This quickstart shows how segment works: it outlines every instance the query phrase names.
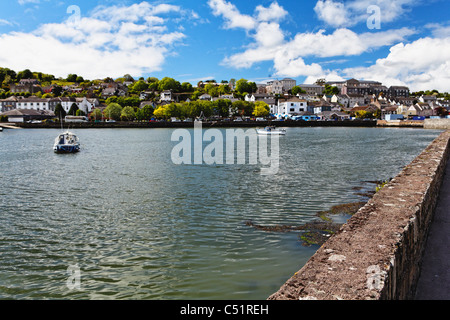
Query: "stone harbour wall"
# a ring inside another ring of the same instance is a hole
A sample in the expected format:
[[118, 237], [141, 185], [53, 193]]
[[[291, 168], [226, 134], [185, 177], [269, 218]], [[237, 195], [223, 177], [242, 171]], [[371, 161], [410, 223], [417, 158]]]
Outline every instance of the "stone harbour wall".
[[413, 299], [420, 271], [421, 261], [430, 225], [432, 220], [450, 151], [450, 131], [446, 131], [436, 139], [415, 159], [387, 184], [336, 233], [314, 254], [301, 270], [294, 275], [275, 293], [267, 299], [271, 300], [400, 300]]
[[425, 119], [424, 122], [424, 129], [450, 129], [450, 119]]

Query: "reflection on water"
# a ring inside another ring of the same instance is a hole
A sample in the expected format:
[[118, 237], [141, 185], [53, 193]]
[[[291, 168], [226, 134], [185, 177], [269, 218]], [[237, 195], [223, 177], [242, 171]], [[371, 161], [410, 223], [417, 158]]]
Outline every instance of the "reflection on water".
[[[353, 190], [367, 181], [387, 179], [394, 176], [432, 141], [440, 132], [411, 129], [338, 128], [289, 128], [286, 136], [280, 139], [280, 170], [276, 176], [262, 176], [258, 165], [174, 165], [170, 159], [170, 151], [176, 143], [171, 142], [171, 129], [105, 129], [76, 130], [82, 144], [82, 152], [71, 155], [53, 154], [52, 143], [59, 130], [5, 130], [0, 137], [0, 298], [29, 299], [265, 299], [276, 290], [295, 272], [301, 268], [318, 247], [303, 247], [296, 233], [264, 232], [245, 225], [248, 220], [265, 225], [297, 225], [318, 219], [315, 213], [336, 204], [362, 200]], [[66, 284], [70, 265], [80, 266], [81, 290], [69, 290]]]

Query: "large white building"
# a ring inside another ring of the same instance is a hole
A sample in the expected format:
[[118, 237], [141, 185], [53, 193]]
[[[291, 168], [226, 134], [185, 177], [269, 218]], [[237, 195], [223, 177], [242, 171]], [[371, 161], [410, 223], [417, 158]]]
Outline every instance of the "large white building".
[[24, 109], [40, 111], [54, 111], [56, 106], [58, 102], [54, 99], [48, 98], [44, 99], [35, 97], [31, 97], [27, 98], [21, 99], [16, 103], [16, 108], [19, 109]]
[[284, 100], [279, 100], [278, 102], [278, 106], [274, 108], [274, 113], [280, 115], [289, 115], [298, 114], [302, 112], [306, 112], [308, 108], [308, 105], [306, 100], [304, 100], [296, 98], [290, 98], [292, 99]]
[[76, 104], [78, 108], [87, 114], [100, 104], [98, 99], [78, 98], [61, 97], [55, 98], [44, 98], [30, 97], [28, 98], [18, 99], [15, 105], [15, 109], [33, 110], [40, 111], [55, 111], [56, 106], [60, 104], [67, 113], [73, 104]]

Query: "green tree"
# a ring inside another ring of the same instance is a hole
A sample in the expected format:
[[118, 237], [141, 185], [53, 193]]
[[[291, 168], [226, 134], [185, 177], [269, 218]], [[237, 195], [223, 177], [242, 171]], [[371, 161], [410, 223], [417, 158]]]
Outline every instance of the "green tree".
[[123, 78], [125, 82], [126, 81], [129, 82], [129, 81], [133, 82], [136, 80], [129, 74], [125, 74]]
[[232, 107], [233, 113], [238, 114], [242, 116], [245, 115], [245, 116], [249, 116], [253, 115], [254, 107], [254, 103], [246, 101], [239, 100], [234, 102], [233, 101]]
[[212, 102], [214, 110], [215, 110], [217, 114], [218, 114], [222, 117], [228, 117], [230, 113], [230, 109], [232, 105], [231, 101], [226, 99], [218, 99], [217, 101], [213, 102]]
[[247, 82], [249, 81], [245, 79], [241, 79], [236, 82], [236, 91], [240, 93], [241, 94], [248, 93], [252, 93], [257, 91], [257, 88], [256, 83], [252, 82]]
[[154, 112], [154, 116], [161, 119], [162, 118], [167, 118], [167, 115], [166, 106], [159, 106]]
[[94, 121], [100, 121], [102, 118], [102, 112], [101, 110], [96, 108], [97, 109], [93, 109], [90, 115], [90, 119]]
[[56, 118], [57, 116], [60, 120], [61, 119], [65, 118], [66, 114], [66, 112], [60, 103], [58, 103], [55, 108], [55, 111], [54, 111]]
[[22, 71], [17, 74], [17, 80], [26, 79], [33, 79], [34, 76], [32, 72], [28, 69]]
[[183, 92], [193, 92], [194, 90], [194, 89], [191, 83], [187, 82], [183, 82], [181, 85], [181, 88]]
[[136, 115], [133, 107], [129, 106], [127, 106], [123, 108], [121, 112], [121, 119], [125, 121], [132, 121], [135, 119], [135, 115]]
[[143, 120], [150, 120], [152, 118], [154, 111], [153, 107], [150, 105], [146, 105], [140, 110], [142, 110]]
[[269, 115], [270, 111], [268, 104], [262, 101], [259, 101], [255, 103], [255, 107], [253, 113], [254, 116], [259, 117], [264, 117]]
[[324, 94], [327, 95], [335, 95], [340, 94], [340, 92], [339, 88], [335, 86], [325, 85]]
[[307, 92], [298, 86], [294, 86], [291, 90], [291, 92], [293, 95], [302, 94], [306, 93]]
[[122, 111], [122, 107], [117, 103], [110, 103], [105, 109], [103, 113], [105, 117], [106, 118], [116, 120], [120, 120], [121, 115]]
[[164, 78], [158, 82], [158, 89], [159, 91], [172, 90], [175, 92], [179, 92], [181, 88], [181, 84], [177, 81], [175, 79], [168, 77], [166, 77]]
[[85, 116], [86, 115], [84, 111], [80, 109], [79, 108], [76, 112], [76, 116]]
[[78, 76], [75, 74], [69, 74], [67, 78], [65, 79], [69, 82], [76, 82]]
[[145, 120], [144, 117], [144, 115], [142, 109], [138, 109], [135, 113], [135, 116], [136, 120], [140, 121]]
[[71, 108], [69, 110], [68, 115], [75, 116], [77, 111], [79, 110], [79, 108], [77, 104], [75, 103], [74, 102], [71, 106]]
[[145, 81], [141, 80], [138, 81], [134, 83], [134, 84], [130, 86], [131, 92], [138, 93], [139, 93], [148, 89], [149, 85]]
[[210, 83], [206, 85], [205, 88], [206, 93], [207, 93], [213, 97], [218, 97], [219, 95], [219, 88], [215, 85]]
[[52, 90], [52, 94], [56, 97], [62, 96], [61, 95], [63, 90], [61, 86], [53, 86]]
[[356, 118], [362, 119], [373, 118], [373, 114], [371, 112], [363, 110], [357, 110], [355, 114]]

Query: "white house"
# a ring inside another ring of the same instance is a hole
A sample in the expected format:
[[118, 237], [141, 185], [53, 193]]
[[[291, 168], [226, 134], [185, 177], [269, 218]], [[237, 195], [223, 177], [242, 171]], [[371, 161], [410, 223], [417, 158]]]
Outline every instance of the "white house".
[[285, 100], [286, 101], [279, 100], [278, 105], [274, 110], [275, 115], [276, 114], [287, 115], [291, 115], [296, 114], [307, 111], [308, 106], [306, 100], [302, 100], [297, 98], [291, 98], [293, 99]]
[[93, 109], [99, 106], [99, 104], [100, 104], [98, 99], [89, 99], [85, 97], [83, 98], [76, 98], [76, 103], [79, 109], [86, 113], [86, 114], [90, 113]]
[[16, 104], [16, 108], [19, 109], [31, 110], [42, 111], [54, 111], [57, 104], [57, 102], [53, 101], [56, 99], [48, 99], [50, 98], [45, 99], [34, 97], [28, 97], [30, 98], [25, 98], [20, 100]]
[[212, 100], [212, 96], [206, 93], [204, 95], [203, 93], [200, 97], [199, 95], [199, 100], [211, 101]]
[[172, 96], [172, 91], [170, 90], [164, 90], [166, 91], [162, 91], [160, 95], [160, 101], [163, 102], [168, 102], [172, 101], [173, 97]]

